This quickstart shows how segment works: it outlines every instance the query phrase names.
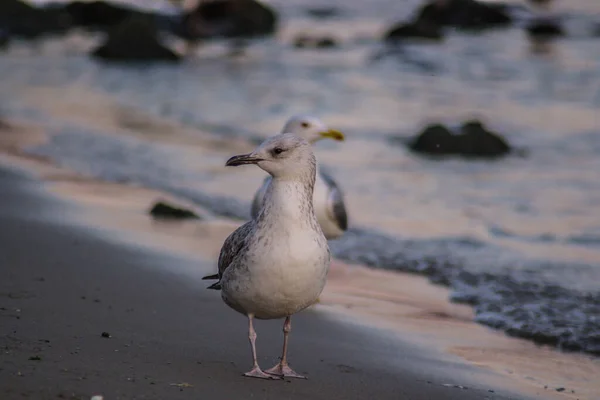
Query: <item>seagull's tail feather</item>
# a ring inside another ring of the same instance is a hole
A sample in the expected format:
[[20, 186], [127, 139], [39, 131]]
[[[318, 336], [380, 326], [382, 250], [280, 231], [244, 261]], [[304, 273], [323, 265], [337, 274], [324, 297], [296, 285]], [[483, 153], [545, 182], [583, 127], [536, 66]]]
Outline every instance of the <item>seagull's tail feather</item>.
[[217, 274], [209, 275], [203, 277], [202, 280], [218, 280], [220, 278], [218, 272]]
[[207, 289], [220, 290], [221, 290], [221, 283], [219, 282], [217, 282], [213, 284], [208, 287], [207, 288]]

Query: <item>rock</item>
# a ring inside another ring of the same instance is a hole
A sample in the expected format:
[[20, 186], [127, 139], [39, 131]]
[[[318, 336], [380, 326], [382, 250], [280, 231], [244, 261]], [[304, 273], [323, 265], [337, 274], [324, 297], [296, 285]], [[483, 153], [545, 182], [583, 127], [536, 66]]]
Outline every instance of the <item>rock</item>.
[[501, 136], [494, 132], [490, 131], [478, 120], [474, 120], [464, 123], [461, 129], [461, 134], [457, 136], [459, 145], [459, 153], [464, 156], [473, 157], [496, 157], [508, 154], [511, 150], [509, 144]]
[[183, 16], [187, 31], [194, 33], [199, 37], [210, 38], [220, 37], [231, 38], [250, 38], [271, 35], [276, 31], [278, 18], [277, 13], [271, 8], [255, 0], [214, 0], [200, 3], [195, 9]]
[[555, 21], [548, 19], [539, 19], [534, 21], [526, 27], [526, 30], [530, 36], [541, 37], [555, 37], [564, 36], [565, 34], [564, 30], [557, 21]]
[[418, 22], [404, 23], [400, 23], [393, 26], [384, 34], [384, 40], [390, 42], [395, 41], [400, 39], [415, 38], [429, 39], [437, 41], [443, 39], [443, 31], [441, 26], [433, 22], [423, 21], [416, 21]]
[[462, 29], [473, 29], [477, 30], [500, 27], [506, 27], [512, 24], [512, 19], [508, 11], [508, 5], [501, 3], [482, 2], [474, 0], [434, 0], [422, 9], [419, 19], [438, 22], [441, 26], [450, 26]]
[[470, 158], [492, 158], [502, 156], [508, 154], [512, 149], [505, 140], [497, 134], [488, 130], [480, 121], [472, 120], [463, 124], [458, 135], [454, 134], [447, 128], [440, 124], [435, 124], [427, 126], [418, 136], [408, 143], [408, 146], [412, 151], [432, 155], [457, 155]]
[[340, 11], [334, 7], [322, 6], [320, 7], [313, 7], [306, 9], [306, 13], [310, 16], [320, 19], [325, 19], [334, 17], [339, 15]]
[[[8, 31], [8, 29], [0, 28], [0, 49], [5, 49], [9, 46], [10, 42], [10, 34]], [[0, 127], [1, 125], [1, 120], [0, 122]]]
[[17, 0], [0, 0], [0, 27], [12, 37], [18, 37], [26, 39], [34, 39], [45, 35], [58, 34], [63, 34], [68, 31], [71, 25], [70, 17], [60, 8], [41, 8], [35, 7], [25, 2]]
[[491, 28], [511, 26], [512, 19], [509, 13], [509, 5], [502, 3], [486, 3], [474, 0], [431, 0], [418, 11], [416, 18], [410, 21], [398, 23], [388, 30], [384, 36], [386, 41], [402, 38], [412, 38], [417, 37], [431, 39], [441, 39], [442, 35], [441, 27], [453, 27], [465, 30], [481, 30]]
[[531, 3], [537, 5], [548, 5], [553, 1], [551, 0], [527, 0]]
[[336, 41], [332, 38], [328, 37], [323, 37], [319, 39], [318, 39], [314, 46], [317, 48], [322, 48], [320, 49], [327, 48], [331, 48], [336, 47], [338, 46]]
[[155, 218], [172, 219], [199, 219], [200, 217], [192, 211], [170, 205], [166, 203], [162, 202], [157, 202], [151, 209], [148, 213]]
[[297, 36], [294, 40], [294, 46], [297, 48], [303, 48], [310, 47], [313, 40], [309, 37], [308, 36], [300, 35], [301, 36]]
[[305, 35], [298, 35], [294, 41], [294, 47], [299, 48], [311, 48], [322, 49], [338, 47], [336, 40], [331, 37], [326, 36], [320, 37], [313, 37]]
[[409, 145], [410, 149], [416, 152], [425, 153], [433, 155], [457, 154], [458, 150], [456, 136], [447, 128], [440, 124], [434, 124], [426, 127]]
[[136, 10], [123, 5], [101, 1], [76, 1], [65, 4], [64, 9], [71, 18], [74, 26], [83, 27], [89, 30], [100, 30], [105, 31], [118, 25], [128, 19], [141, 16], [150, 16], [151, 14]]
[[161, 61], [172, 62], [179, 61], [181, 57], [173, 51], [160, 43], [158, 37], [158, 32], [153, 18], [136, 16], [124, 21], [109, 31], [108, 36], [104, 43], [92, 52], [92, 56], [101, 59], [111, 61], [136, 62]]

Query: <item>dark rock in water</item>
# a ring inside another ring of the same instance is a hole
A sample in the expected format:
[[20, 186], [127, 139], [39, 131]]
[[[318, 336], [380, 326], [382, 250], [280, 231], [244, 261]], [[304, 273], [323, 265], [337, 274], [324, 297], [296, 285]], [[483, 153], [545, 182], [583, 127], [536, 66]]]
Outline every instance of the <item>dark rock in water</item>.
[[164, 61], [171, 62], [180, 61], [180, 56], [170, 49], [166, 47], [159, 42], [157, 28], [153, 19], [148, 17], [141, 17], [137, 16], [122, 22], [108, 33], [108, 37], [104, 43], [92, 52], [93, 56], [100, 59], [113, 61], [134, 62]]
[[440, 39], [442, 36], [441, 27], [453, 27], [465, 30], [481, 30], [491, 28], [510, 26], [513, 22], [509, 12], [509, 5], [502, 3], [485, 3], [474, 0], [431, 0], [421, 8], [413, 20], [396, 24], [383, 36], [386, 41], [400, 38], [417, 37], [432, 39]]
[[154, 218], [173, 219], [199, 219], [200, 217], [192, 211], [173, 206], [163, 202], [157, 202], [151, 209], [149, 212]]
[[276, 12], [271, 8], [255, 0], [215, 0], [206, 2], [202, 2], [193, 10], [183, 16], [186, 31], [198, 37], [207, 38], [223, 37], [228, 38], [250, 38], [271, 35], [276, 31], [278, 17]]
[[75, 1], [69, 3], [64, 6], [64, 10], [70, 15], [74, 26], [83, 27], [92, 30], [106, 30], [119, 24], [130, 18], [137, 16], [151, 15], [122, 5], [101, 1]]
[[334, 7], [330, 7], [324, 6], [322, 7], [315, 7], [309, 8], [306, 10], [307, 14], [313, 17], [321, 19], [331, 18], [339, 15], [340, 11], [336, 8]]
[[313, 39], [307, 36], [303, 35], [298, 35], [294, 40], [294, 46], [297, 48], [304, 48], [312, 46]]
[[45, 35], [58, 34], [63, 34], [70, 28], [71, 24], [70, 17], [60, 8], [39, 8], [18, 0], [0, 0], [0, 27], [12, 37], [18, 37], [26, 39], [34, 39]]
[[294, 41], [294, 46], [297, 48], [313, 48], [322, 49], [338, 47], [338, 43], [331, 37], [313, 37], [305, 35], [298, 35]]
[[323, 38], [318, 39], [315, 45], [316, 48], [330, 48], [337, 47], [337, 45], [336, 41], [332, 38], [327, 37], [323, 37]]
[[443, 39], [443, 31], [441, 26], [429, 21], [415, 21], [417, 22], [405, 23], [400, 23], [391, 27], [384, 35], [384, 40], [391, 42], [401, 39], [412, 38], [418, 38], [435, 40], [439, 40]]
[[427, 126], [409, 145], [409, 148], [416, 152], [438, 155], [455, 154], [458, 152], [456, 136], [447, 128], [440, 124], [435, 124]]
[[437, 124], [427, 126], [415, 139], [408, 143], [408, 147], [415, 152], [433, 155], [458, 155], [471, 158], [492, 158], [502, 156], [510, 152], [511, 148], [505, 140], [497, 134], [488, 130], [480, 121], [475, 120], [466, 122], [461, 128], [460, 134], [456, 135], [443, 125]]
[[540, 20], [534, 21], [526, 27], [528, 34], [532, 36], [545, 37], [555, 37], [564, 36], [565, 32], [564, 30], [557, 21], [542, 19]]
[[[486, 3], [473, 0], [436, 0], [423, 8], [420, 18], [427, 20], [434, 20], [444, 26], [452, 26], [461, 29], [471, 30], [472, 29], [477, 30], [509, 26], [513, 22], [508, 10], [508, 5], [503, 3]], [[436, 6], [435, 3], [442, 4], [442, 7]]]
[[[10, 35], [7, 29], [0, 28], [0, 49], [4, 49], [7, 48], [10, 42]], [[0, 123], [1, 125], [1, 121]]]
[[494, 132], [490, 131], [479, 121], [474, 120], [464, 123], [461, 129], [461, 134], [457, 136], [459, 140], [459, 152], [461, 155], [475, 157], [495, 157], [504, 155], [510, 152], [511, 148], [507, 142], [501, 136]]

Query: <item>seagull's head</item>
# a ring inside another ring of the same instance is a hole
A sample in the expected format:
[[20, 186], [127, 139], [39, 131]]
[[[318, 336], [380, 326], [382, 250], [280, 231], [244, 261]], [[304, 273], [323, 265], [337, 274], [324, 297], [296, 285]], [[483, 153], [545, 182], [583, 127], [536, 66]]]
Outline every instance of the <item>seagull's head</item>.
[[233, 156], [226, 162], [226, 166], [236, 166], [250, 164], [256, 165], [276, 178], [295, 178], [312, 175], [314, 180], [316, 168], [316, 159], [311, 148], [310, 143], [303, 138], [291, 133], [283, 133], [268, 138], [251, 153]]
[[281, 132], [284, 133], [286, 132], [295, 134], [298, 136], [303, 138], [312, 144], [323, 139], [332, 139], [338, 141], [343, 141], [345, 138], [342, 132], [334, 129], [329, 129], [319, 118], [308, 116], [299, 115], [289, 118]]

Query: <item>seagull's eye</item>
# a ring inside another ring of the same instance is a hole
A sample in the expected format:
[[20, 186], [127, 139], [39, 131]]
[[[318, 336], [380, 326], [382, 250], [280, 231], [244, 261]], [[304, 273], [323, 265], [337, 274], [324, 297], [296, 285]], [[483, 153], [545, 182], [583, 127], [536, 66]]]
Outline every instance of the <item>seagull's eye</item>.
[[301, 124], [302, 128], [307, 128], [311, 125], [307, 122], [302, 122]]
[[277, 147], [273, 149], [273, 153], [276, 155], [277, 155], [281, 154], [284, 150], [280, 147]]

